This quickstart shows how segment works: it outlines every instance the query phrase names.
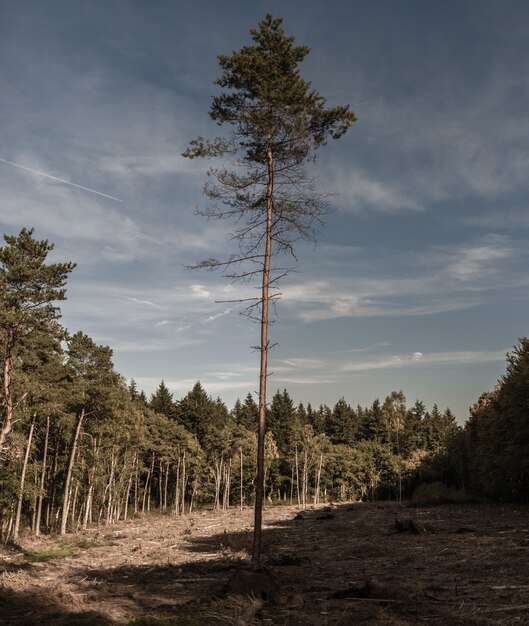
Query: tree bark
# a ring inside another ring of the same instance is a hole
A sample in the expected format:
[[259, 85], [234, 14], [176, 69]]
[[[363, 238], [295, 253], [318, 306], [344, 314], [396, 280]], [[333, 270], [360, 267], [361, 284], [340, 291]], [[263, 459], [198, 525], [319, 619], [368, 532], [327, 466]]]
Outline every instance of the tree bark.
[[31, 422], [22, 470], [19, 491], [17, 506], [13, 530], [13, 540], [15, 543], [18, 539], [22, 507], [26, 474], [34, 429], [36, 416], [33, 415]]
[[265, 251], [263, 263], [261, 294], [261, 326], [260, 349], [259, 400], [258, 444], [257, 453], [257, 467], [253, 546], [252, 555], [252, 567], [254, 571], [259, 569], [261, 556], [262, 518], [264, 491], [264, 464], [266, 417], [266, 398], [269, 342], [268, 336], [269, 318], [269, 302], [270, 270], [272, 247], [273, 202], [274, 180], [274, 163], [272, 149], [269, 142], [266, 149], [267, 157], [267, 191], [266, 196], [267, 208]]
[[63, 498], [62, 516], [61, 518], [60, 535], [66, 534], [66, 530], [70, 501], [70, 488], [77, 447], [82, 425], [85, 415], [85, 409], [83, 408], [80, 413], [72, 445], [65, 483]]
[[318, 504], [320, 499], [320, 485], [322, 468], [323, 460], [323, 453], [320, 453], [320, 458], [317, 473], [315, 490], [314, 499], [314, 504]]
[[6, 408], [6, 418], [1, 430], [0, 431], [0, 452], [4, 449], [6, 440], [12, 430], [13, 418], [13, 399], [11, 391], [11, 374], [12, 368], [11, 349], [8, 341], [6, 348], [7, 355], [4, 359], [3, 378], [4, 403]]
[[46, 428], [44, 445], [42, 467], [41, 474], [37, 508], [35, 526], [35, 535], [40, 536], [40, 529], [45, 486], [47, 457], [49, 437], [50, 421], [49, 414], [46, 419]]
[[240, 508], [242, 512], [244, 505], [243, 477], [243, 453], [242, 448], [241, 446], [239, 450], [240, 454]]

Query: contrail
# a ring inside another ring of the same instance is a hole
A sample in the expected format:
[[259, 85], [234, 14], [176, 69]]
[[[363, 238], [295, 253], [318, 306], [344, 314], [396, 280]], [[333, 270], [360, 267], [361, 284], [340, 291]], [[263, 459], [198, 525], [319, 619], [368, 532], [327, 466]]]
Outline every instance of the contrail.
[[98, 195], [118, 202], [122, 202], [122, 200], [118, 198], [72, 182], [41, 172], [21, 165], [2, 158], [0, 158], [0, 161], [11, 165], [26, 171], [69, 185]]

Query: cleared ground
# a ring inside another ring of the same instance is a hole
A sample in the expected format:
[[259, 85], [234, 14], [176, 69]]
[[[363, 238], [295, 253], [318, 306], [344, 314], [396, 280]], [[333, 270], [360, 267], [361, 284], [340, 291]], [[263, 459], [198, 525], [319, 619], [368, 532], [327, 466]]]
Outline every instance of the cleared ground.
[[261, 581], [264, 598], [251, 593], [254, 583], [247, 571], [251, 541], [252, 511], [198, 512], [183, 518], [155, 515], [62, 538], [26, 538], [18, 549], [0, 551], [0, 623], [12, 625], [89, 625], [132, 624], [184, 626], [274, 624], [301, 626], [336, 624], [529, 624], [529, 507], [474, 505], [415, 508], [387, 503], [374, 504], [354, 503], [301, 511], [296, 507], [272, 507], [265, 511], [264, 554], [265, 573]]

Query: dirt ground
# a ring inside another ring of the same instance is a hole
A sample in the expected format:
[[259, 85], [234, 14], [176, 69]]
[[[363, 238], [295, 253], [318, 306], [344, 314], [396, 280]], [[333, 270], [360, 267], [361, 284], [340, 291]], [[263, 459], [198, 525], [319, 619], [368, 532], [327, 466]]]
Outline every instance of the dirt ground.
[[455, 505], [416, 509], [391, 503], [350, 503], [301, 511], [296, 507], [275, 507], [266, 509], [263, 537], [264, 570], [258, 580], [248, 572], [253, 510], [202, 511], [183, 518], [154, 515], [61, 538], [25, 538], [19, 547], [0, 551], [0, 624], [59, 626], [73, 625], [100, 626], [131, 624], [150, 626], [247, 625], [261, 624], [297, 626], [369, 624], [404, 625], [422, 623], [445, 625], [472, 624], [529, 624], [529, 508], [525, 506]]

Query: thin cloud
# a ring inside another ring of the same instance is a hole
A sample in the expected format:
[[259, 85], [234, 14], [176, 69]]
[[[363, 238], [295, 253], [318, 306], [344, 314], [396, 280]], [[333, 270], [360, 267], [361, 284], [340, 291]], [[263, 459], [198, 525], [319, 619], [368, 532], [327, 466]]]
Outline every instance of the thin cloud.
[[228, 315], [233, 310], [229, 308], [217, 314], [211, 316], [204, 320], [204, 324], [205, 323], [211, 322], [219, 318]]
[[110, 195], [78, 184], [64, 179], [53, 176], [48, 174], [8, 160], [1, 158], [0, 157], [0, 161], [37, 175], [59, 182], [63, 184], [69, 185], [88, 192], [122, 203], [122, 200]]
[[428, 353], [416, 352], [406, 355], [395, 355], [383, 359], [360, 362], [350, 362], [342, 366], [341, 370], [345, 372], [365, 372], [375, 370], [381, 370], [408, 367], [418, 367], [426, 365], [442, 365], [475, 364], [494, 362], [500, 362], [504, 360], [507, 350], [502, 351], [461, 351]]
[[[117, 293], [115, 297], [121, 298], [129, 301], [150, 306], [156, 308], [160, 309], [164, 308], [159, 305], [148, 300], [141, 299], [122, 295], [117, 295]], [[164, 323], [160, 323], [161, 326]], [[169, 322], [164, 322], [167, 323]]]

